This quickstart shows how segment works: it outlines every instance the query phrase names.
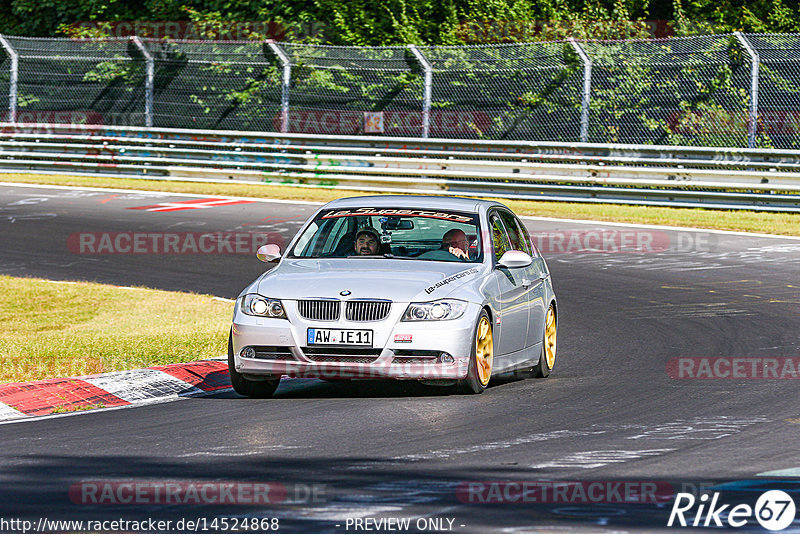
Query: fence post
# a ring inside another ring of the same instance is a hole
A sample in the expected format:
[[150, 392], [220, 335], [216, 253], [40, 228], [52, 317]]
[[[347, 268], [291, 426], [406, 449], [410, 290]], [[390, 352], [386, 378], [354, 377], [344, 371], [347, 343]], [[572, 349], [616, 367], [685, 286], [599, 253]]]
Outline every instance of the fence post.
[[759, 79], [760, 58], [758, 53], [752, 47], [746, 37], [740, 31], [735, 31], [734, 35], [750, 56], [752, 64], [751, 71], [751, 87], [750, 91], [751, 97], [748, 126], [748, 148], [754, 148], [757, 129], [758, 105]]
[[144, 56], [146, 60], [145, 98], [145, 126], [149, 128], [153, 126], [153, 96], [154, 90], [154, 59], [147, 48], [143, 44], [138, 36], [135, 35], [130, 38]]
[[19, 58], [18, 54], [4, 36], [0, 35], [0, 44], [9, 56], [11, 61], [9, 88], [9, 122], [13, 123], [17, 123], [17, 105], [18, 83]]
[[582, 46], [573, 38], [569, 36], [568, 40], [571, 45], [583, 62], [583, 88], [581, 102], [581, 125], [580, 142], [588, 142], [589, 120], [589, 109], [591, 93], [592, 61], [585, 52]]
[[415, 45], [410, 44], [406, 46], [412, 53], [423, 68], [424, 74], [423, 101], [423, 110], [422, 133], [422, 138], [428, 138], [430, 130], [430, 118], [432, 95], [432, 67], [429, 61]]
[[288, 133], [289, 117], [291, 70], [291, 63], [289, 58], [280, 46], [274, 40], [268, 39], [267, 43], [272, 52], [278, 57], [283, 67], [282, 74], [281, 107], [281, 114], [280, 129], [281, 133]]

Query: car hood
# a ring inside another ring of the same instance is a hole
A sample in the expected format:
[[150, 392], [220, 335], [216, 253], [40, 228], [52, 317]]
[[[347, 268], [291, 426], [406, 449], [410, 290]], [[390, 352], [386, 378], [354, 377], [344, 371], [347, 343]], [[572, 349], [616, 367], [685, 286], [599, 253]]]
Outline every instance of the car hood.
[[[296, 260], [283, 260], [279, 266], [261, 276], [251, 289], [256, 288], [258, 293], [264, 296], [288, 300], [297, 299], [330, 298], [345, 299], [373, 298], [404, 302], [431, 300], [444, 297], [455, 289], [476, 279], [484, 269], [483, 265], [475, 264], [404, 260], [372, 259]], [[350, 291], [349, 295], [341, 295], [342, 291]]]

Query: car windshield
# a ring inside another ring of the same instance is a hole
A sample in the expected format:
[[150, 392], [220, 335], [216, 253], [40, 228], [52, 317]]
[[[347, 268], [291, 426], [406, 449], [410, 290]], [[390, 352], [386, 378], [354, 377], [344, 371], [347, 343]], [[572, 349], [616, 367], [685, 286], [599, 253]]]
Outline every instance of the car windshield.
[[478, 219], [476, 214], [437, 210], [363, 207], [359, 208], [326, 210], [320, 213], [304, 231], [288, 255], [295, 258], [332, 258], [377, 257], [431, 261], [444, 261], [478, 263], [483, 261]]

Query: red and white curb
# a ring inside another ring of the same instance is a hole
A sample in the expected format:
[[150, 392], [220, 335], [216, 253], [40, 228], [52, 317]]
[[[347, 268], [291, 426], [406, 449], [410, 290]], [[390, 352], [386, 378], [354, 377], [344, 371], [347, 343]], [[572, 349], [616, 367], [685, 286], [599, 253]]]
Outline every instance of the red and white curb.
[[196, 362], [158, 366], [137, 370], [116, 372], [73, 378], [61, 378], [23, 383], [10, 383], [0, 384], [0, 422], [56, 413], [68, 413], [98, 408], [118, 407], [167, 400], [184, 396], [194, 396], [231, 388], [227, 363], [219, 360], [206, 360]]

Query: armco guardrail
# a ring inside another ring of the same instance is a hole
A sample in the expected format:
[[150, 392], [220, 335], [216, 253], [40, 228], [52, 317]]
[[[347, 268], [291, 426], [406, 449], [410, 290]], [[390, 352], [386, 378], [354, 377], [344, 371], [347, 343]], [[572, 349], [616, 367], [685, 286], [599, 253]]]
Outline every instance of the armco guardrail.
[[507, 198], [782, 211], [800, 211], [800, 151], [781, 150], [509, 141], [461, 140], [352, 136], [333, 136], [263, 132], [220, 131], [68, 125], [0, 124], [0, 171], [75, 174], [182, 180], [245, 181], [333, 187], [388, 192], [426, 192]]

